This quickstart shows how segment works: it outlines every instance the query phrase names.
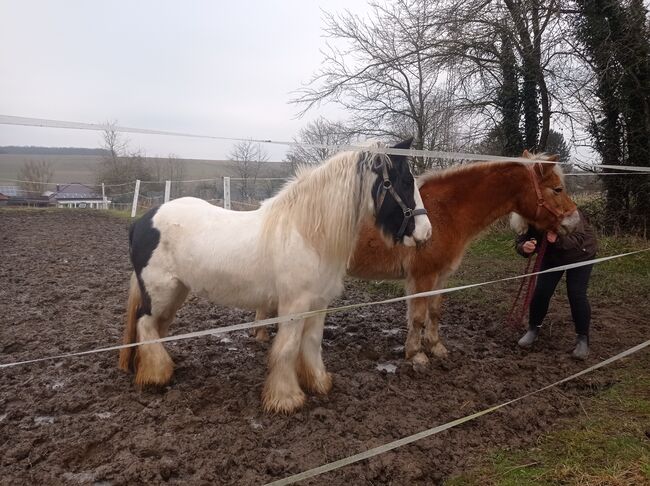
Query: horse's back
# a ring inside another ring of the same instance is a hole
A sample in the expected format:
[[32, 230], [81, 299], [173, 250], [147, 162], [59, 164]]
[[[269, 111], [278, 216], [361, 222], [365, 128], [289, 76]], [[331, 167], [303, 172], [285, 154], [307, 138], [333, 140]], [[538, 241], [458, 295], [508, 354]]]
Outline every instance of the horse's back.
[[[139, 260], [139, 268], [157, 280], [176, 279], [194, 292], [219, 301], [227, 305], [250, 306], [254, 307], [272, 291], [273, 283], [264, 281], [268, 263], [261, 258], [258, 249], [261, 215], [258, 211], [243, 212], [226, 210], [212, 205], [200, 199], [187, 197], [173, 200], [145, 214], [135, 225], [135, 229], [132, 233], [132, 259], [135, 265], [134, 255], [142, 253], [144, 257]], [[246, 296], [245, 302], [241, 302], [242, 294]]]

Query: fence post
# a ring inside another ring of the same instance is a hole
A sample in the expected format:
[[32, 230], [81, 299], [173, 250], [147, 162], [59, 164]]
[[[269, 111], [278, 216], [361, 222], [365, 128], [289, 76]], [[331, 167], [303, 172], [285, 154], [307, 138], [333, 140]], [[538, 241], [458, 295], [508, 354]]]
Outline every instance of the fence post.
[[231, 204], [230, 185], [230, 177], [228, 177], [224, 176], [224, 208], [227, 209], [231, 209]]
[[105, 185], [102, 181], [101, 185], [102, 189], [102, 193], [103, 209], [107, 210], [108, 209], [107, 200], [105, 194]]
[[166, 180], [165, 182], [164, 201], [162, 202], [166, 203], [169, 202], [170, 198], [171, 186], [171, 182], [170, 180]]
[[133, 200], [131, 214], [131, 218], [134, 218], [136, 214], [137, 208], [138, 198], [140, 186], [140, 180], [136, 180], [136, 181]]

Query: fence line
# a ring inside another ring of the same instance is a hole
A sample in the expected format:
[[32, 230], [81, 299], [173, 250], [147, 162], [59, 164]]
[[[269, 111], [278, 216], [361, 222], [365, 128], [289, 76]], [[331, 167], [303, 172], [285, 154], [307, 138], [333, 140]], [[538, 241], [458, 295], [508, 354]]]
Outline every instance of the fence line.
[[[508, 157], [465, 153], [428, 150], [406, 149], [399, 149], [387, 147], [372, 147], [356, 144], [337, 145], [319, 144], [312, 144], [293, 141], [282, 141], [267, 139], [260, 139], [219, 136], [170, 131], [136, 128], [94, 123], [75, 122], [37, 118], [6, 115], [0, 115], [0, 124], [85, 130], [102, 131], [109, 129], [125, 133], [173, 136], [228, 141], [246, 141], [259, 143], [331, 150], [359, 150], [392, 155], [417, 156], [429, 158], [450, 159], [459, 159], [477, 161], [516, 161], [524, 163], [557, 163], [563, 165], [574, 165], [568, 162], [554, 162], [530, 159], [519, 157]], [[624, 170], [638, 172], [650, 173], [650, 167], [622, 165], [613, 165], [602, 164], [598, 165], [591, 165], [592, 170], [605, 169]]]
[[645, 175], [650, 175], [650, 172], [594, 172], [584, 171], [586, 172], [569, 173], [565, 173], [564, 176], [598, 176], [598, 177], [602, 176], [623, 175], [636, 175], [640, 176]]
[[279, 323], [296, 321], [322, 314], [332, 313], [378, 305], [382, 305], [455, 292], [472, 288], [500, 283], [552, 272], [562, 271], [603, 262], [650, 251], [650, 247], [642, 249], [581, 262], [554, 267], [546, 270], [460, 286], [427, 291], [409, 295], [376, 301], [351, 304], [335, 307], [304, 312], [227, 326], [192, 332], [134, 343], [111, 346], [83, 351], [0, 364], [0, 368], [6, 368], [15, 366], [99, 353], [150, 344], [180, 341], [208, 335], [222, 334], [230, 332], [253, 329]]
[[[49, 185], [69, 185], [74, 183], [72, 182], [51, 182], [33, 181], [21, 180], [5, 178], [0, 178], [0, 182], [11, 182], [32, 184]], [[77, 183], [89, 187], [101, 187], [102, 184], [106, 187], [117, 187], [134, 184], [134, 182], [124, 182], [126, 183], [112, 184], [107, 184], [101, 183], [96, 184], [90, 183]], [[155, 182], [161, 182], [160, 180]]]
[[284, 486], [317, 476], [381, 454], [431, 436], [478, 418], [562, 384], [594, 371], [637, 352], [650, 346], [650, 339], [585, 369], [548, 385], [515, 398], [472, 414], [417, 433], [347, 457], [279, 480], [268, 483], [264, 486]]
[[[216, 176], [218, 177], [203, 179], [173, 180], [141, 180], [141, 184], [193, 183], [200, 182], [217, 182], [227, 176]], [[629, 175], [650, 175], [650, 172], [585, 172], [581, 172], [565, 173], [564, 176], [596, 176]], [[48, 182], [23, 180], [4, 178], [0, 178], [0, 182], [10, 182], [39, 185], [48, 186], [55, 186], [77, 184], [72, 182]], [[251, 182], [264, 181], [288, 181], [292, 176], [280, 177], [258, 178], [252, 179], [229, 177], [230, 181], [247, 181]], [[116, 184], [96, 183], [98, 184], [89, 183], [77, 183], [88, 187], [103, 187], [107, 188], [134, 185], [136, 181]], [[112, 197], [131, 193], [122, 193], [118, 194], [111, 194]]]

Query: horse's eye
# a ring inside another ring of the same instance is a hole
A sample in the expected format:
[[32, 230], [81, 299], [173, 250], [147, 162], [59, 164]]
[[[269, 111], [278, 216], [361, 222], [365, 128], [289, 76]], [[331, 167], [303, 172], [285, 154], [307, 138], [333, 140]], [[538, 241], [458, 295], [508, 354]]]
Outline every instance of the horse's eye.
[[557, 187], [552, 190], [557, 194], [560, 194], [563, 190], [563, 188], [561, 187]]

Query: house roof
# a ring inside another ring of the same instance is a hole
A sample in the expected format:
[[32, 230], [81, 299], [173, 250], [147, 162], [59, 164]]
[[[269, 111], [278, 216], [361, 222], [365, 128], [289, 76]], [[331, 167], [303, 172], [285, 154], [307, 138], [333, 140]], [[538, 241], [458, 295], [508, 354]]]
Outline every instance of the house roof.
[[0, 185], [0, 193], [6, 196], [11, 197], [25, 197], [28, 192], [18, 186], [12, 185]]
[[73, 199], [76, 200], [81, 199], [86, 200], [93, 199], [102, 200], [102, 196], [98, 194], [91, 188], [81, 183], [69, 183], [71, 184], [57, 185], [57, 190], [49, 196], [51, 199], [60, 200], [69, 200]]

